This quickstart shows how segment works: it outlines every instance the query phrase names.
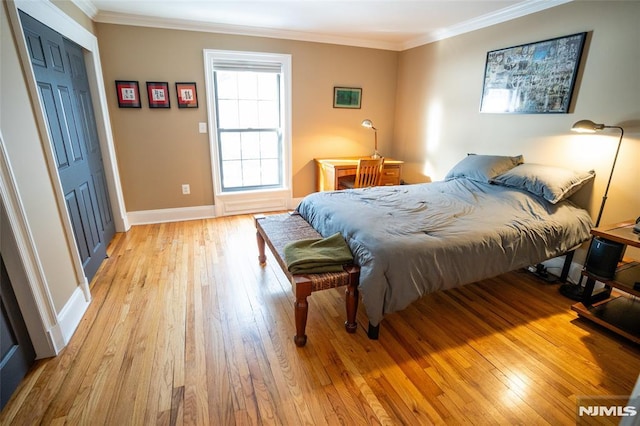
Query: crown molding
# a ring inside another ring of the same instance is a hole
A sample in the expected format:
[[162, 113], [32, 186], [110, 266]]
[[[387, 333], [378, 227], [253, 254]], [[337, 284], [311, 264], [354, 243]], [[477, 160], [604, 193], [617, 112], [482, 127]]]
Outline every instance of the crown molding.
[[93, 20], [99, 12], [98, 8], [93, 4], [92, 0], [70, 0], [75, 5], [86, 15]]
[[91, 0], [70, 0], [75, 4], [95, 22], [113, 24], [215, 33], [282, 39], [333, 44], [396, 51], [402, 51], [498, 24], [570, 2], [574, 0], [526, 0], [516, 5], [502, 9], [494, 13], [489, 14], [429, 33], [406, 42], [390, 42], [378, 40], [337, 36], [308, 32], [281, 30], [266, 28], [213, 23], [181, 19], [160, 18], [112, 12], [99, 11]]
[[94, 18], [95, 22], [104, 23], [169, 29], [204, 32], [283, 39], [344, 45], [389, 50], [401, 50], [401, 43], [396, 43], [348, 37], [336, 36], [307, 32], [280, 30], [258, 27], [253, 27], [225, 24], [210, 23], [197, 21], [178, 19], [169, 19], [100, 11]]
[[402, 45], [401, 50], [405, 50], [470, 32], [515, 19], [544, 10], [568, 3], [574, 0], [529, 0], [513, 6], [502, 9], [496, 12], [478, 17], [428, 34], [414, 39]]

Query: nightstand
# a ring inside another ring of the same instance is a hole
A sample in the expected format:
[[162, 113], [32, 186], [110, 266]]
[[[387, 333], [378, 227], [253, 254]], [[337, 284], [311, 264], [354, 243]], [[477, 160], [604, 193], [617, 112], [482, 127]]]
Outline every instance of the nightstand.
[[[613, 277], [602, 277], [591, 272], [586, 268], [582, 273], [587, 279], [583, 294], [583, 300], [573, 305], [572, 309], [577, 312], [579, 316], [590, 320], [636, 343], [640, 343], [640, 300], [636, 299], [640, 297], [640, 263], [623, 259], [616, 266]], [[618, 243], [627, 246], [640, 247], [640, 235], [633, 232], [635, 220], [596, 228], [591, 231], [592, 236], [601, 238], [606, 242]], [[592, 304], [592, 296], [596, 280], [605, 283], [609, 298]], [[612, 289], [622, 290], [625, 294]]]

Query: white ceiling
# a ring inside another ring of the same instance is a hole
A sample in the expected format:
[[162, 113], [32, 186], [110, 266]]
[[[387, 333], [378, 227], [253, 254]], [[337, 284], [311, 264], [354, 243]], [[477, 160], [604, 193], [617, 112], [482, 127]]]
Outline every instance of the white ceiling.
[[334, 43], [347, 45], [395, 50], [403, 50], [519, 17], [571, 1], [565, 0], [340, 0], [252, 0], [71, 0], [96, 22], [172, 28]]

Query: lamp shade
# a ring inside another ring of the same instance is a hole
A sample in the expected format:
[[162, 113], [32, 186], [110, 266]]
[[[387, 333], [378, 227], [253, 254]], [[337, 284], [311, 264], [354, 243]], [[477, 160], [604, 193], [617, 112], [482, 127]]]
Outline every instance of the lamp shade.
[[369, 119], [364, 119], [361, 124], [363, 127], [370, 128], [374, 130], [376, 130], [376, 129], [373, 125], [372, 121]]
[[574, 123], [571, 129], [573, 131], [583, 133], [593, 133], [597, 131], [605, 129], [605, 124], [597, 124], [592, 121], [588, 120], [581, 120], [575, 123]]

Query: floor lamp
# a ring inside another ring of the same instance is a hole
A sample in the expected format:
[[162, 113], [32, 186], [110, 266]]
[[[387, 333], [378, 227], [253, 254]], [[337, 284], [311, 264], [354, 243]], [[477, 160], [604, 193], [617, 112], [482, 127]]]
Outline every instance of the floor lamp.
[[[613, 163], [606, 187], [602, 200], [598, 215], [595, 223], [595, 227], [599, 226], [600, 222], [607, 199], [609, 189], [616, 163], [624, 133], [623, 127], [617, 126], [611, 126], [603, 124], [597, 124], [589, 120], [580, 120], [573, 125], [571, 130], [580, 133], [593, 133], [608, 128], [618, 129], [620, 133], [618, 144]], [[562, 295], [577, 301], [581, 301], [583, 296], [582, 275], [577, 285], [567, 283], [560, 286], [560, 291]]]

